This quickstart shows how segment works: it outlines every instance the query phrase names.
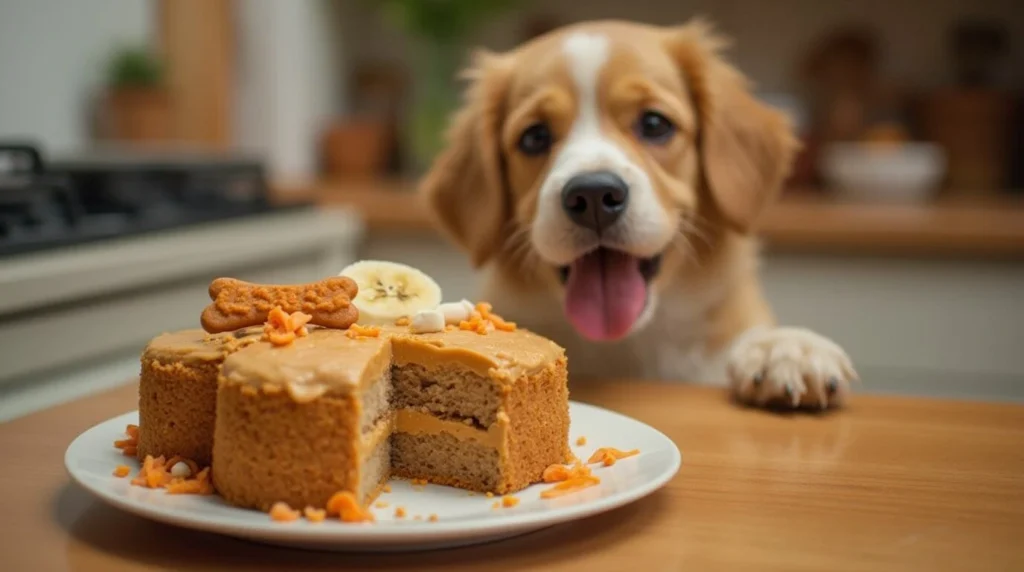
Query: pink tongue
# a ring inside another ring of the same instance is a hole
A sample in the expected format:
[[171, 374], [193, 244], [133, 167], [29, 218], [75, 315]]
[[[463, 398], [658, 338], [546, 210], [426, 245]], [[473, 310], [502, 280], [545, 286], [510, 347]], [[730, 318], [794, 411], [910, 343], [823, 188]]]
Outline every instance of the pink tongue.
[[571, 266], [566, 287], [565, 310], [570, 321], [581, 335], [596, 341], [611, 341], [625, 336], [642, 313], [646, 302], [646, 283], [639, 270], [638, 259], [623, 253], [604, 249], [599, 249], [576, 260]]

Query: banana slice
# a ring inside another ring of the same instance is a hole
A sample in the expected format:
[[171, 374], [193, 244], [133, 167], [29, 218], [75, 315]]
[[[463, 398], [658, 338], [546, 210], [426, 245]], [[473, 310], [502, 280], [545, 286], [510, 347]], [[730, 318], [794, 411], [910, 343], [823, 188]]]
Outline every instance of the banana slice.
[[399, 318], [414, 316], [418, 311], [436, 309], [442, 301], [441, 288], [433, 279], [418, 269], [399, 263], [371, 260], [355, 262], [338, 273], [355, 281], [360, 291], [353, 301], [359, 311], [359, 323], [364, 324], [389, 325]]

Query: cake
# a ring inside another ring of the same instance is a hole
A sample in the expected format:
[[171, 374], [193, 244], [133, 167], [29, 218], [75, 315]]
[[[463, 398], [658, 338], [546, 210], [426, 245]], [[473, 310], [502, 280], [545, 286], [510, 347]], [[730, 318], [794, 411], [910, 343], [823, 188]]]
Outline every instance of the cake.
[[162, 334], [150, 341], [141, 356], [139, 399], [140, 431], [136, 455], [141, 459], [147, 456], [170, 458], [176, 456], [191, 459], [201, 465], [208, 466], [211, 462], [218, 376], [221, 364], [227, 355], [259, 339], [260, 328], [246, 328], [229, 333], [209, 334], [201, 328]]
[[441, 303], [441, 290], [433, 280], [410, 266], [362, 260], [338, 275], [312, 284], [273, 286], [220, 278], [210, 285], [211, 304], [201, 313], [202, 329], [161, 335], [153, 339], [142, 354], [138, 428], [128, 426], [129, 438], [114, 445], [146, 462], [132, 484], [210, 492], [209, 475], [217, 492], [232, 505], [266, 511], [288, 521], [301, 509], [314, 515], [323, 510], [351, 521], [370, 518], [365, 508], [393, 476], [488, 493], [509, 494], [545, 479], [545, 469], [570, 461], [567, 363], [564, 350], [550, 340], [505, 321], [486, 304]]
[[377, 337], [351, 336], [340, 330], [316, 329], [284, 348], [261, 341], [228, 357], [223, 364], [218, 395], [212, 472], [217, 490], [231, 504], [266, 510], [279, 501], [294, 507], [323, 507], [336, 492], [348, 491], [364, 505], [369, 503], [391, 475], [498, 494], [516, 491], [538, 481], [547, 466], [569, 460], [566, 364], [563, 350], [551, 341], [524, 330], [485, 334], [461, 330], [412, 335], [405, 327], [384, 328]]

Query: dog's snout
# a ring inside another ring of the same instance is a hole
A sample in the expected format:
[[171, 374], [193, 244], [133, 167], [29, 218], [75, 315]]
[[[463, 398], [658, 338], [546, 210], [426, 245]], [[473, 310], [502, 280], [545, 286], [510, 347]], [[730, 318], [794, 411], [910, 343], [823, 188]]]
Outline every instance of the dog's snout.
[[567, 182], [562, 191], [562, 207], [574, 223], [599, 233], [613, 224], [627, 208], [629, 196], [629, 189], [625, 181], [616, 174], [605, 171], [577, 174]]

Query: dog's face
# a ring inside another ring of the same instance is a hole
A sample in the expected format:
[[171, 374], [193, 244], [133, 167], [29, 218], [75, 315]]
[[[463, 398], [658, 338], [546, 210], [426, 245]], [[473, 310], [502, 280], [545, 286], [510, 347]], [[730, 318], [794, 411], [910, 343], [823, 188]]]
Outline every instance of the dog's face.
[[788, 171], [795, 143], [784, 116], [753, 99], [744, 78], [717, 55], [721, 42], [701, 22], [671, 29], [616, 22], [581, 24], [559, 30], [505, 54], [480, 54], [472, 68], [466, 102], [452, 123], [448, 144], [421, 186], [442, 226], [481, 265], [496, 258], [562, 295], [567, 318], [582, 336], [595, 340], [615, 340], [639, 329], [656, 310], [657, 294], [669, 280], [664, 276], [683, 266], [696, 243], [727, 228], [745, 233], [779, 188]]

